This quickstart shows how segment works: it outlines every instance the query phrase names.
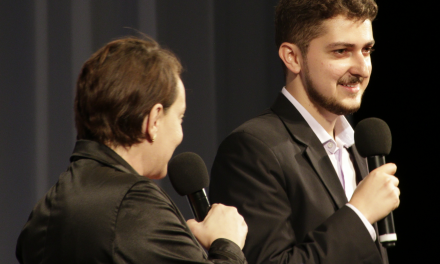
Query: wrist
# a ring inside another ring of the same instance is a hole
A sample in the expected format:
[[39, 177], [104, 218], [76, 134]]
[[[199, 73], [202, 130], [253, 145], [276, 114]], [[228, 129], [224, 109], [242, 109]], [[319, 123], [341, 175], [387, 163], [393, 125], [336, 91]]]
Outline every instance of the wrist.
[[354, 211], [359, 214], [360, 213], [363, 217], [365, 219], [371, 224], [375, 223], [376, 222], [369, 212], [369, 211], [364, 208], [360, 205], [355, 202], [350, 201], [347, 205], [351, 205], [352, 210], [353, 208], [357, 210]]

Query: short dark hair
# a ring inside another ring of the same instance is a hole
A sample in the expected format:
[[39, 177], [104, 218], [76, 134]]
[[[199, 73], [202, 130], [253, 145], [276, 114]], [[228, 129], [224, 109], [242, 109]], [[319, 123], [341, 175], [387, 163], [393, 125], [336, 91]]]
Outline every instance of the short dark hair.
[[297, 45], [304, 56], [307, 54], [308, 47], [311, 41], [323, 34], [323, 30], [322, 25], [325, 20], [341, 15], [345, 16], [349, 19], [360, 20], [362, 21], [367, 19], [374, 20], [378, 11], [378, 7], [374, 0], [280, 0], [276, 8], [275, 21], [275, 39], [278, 49], [284, 41]]
[[133, 37], [127, 37], [110, 42], [93, 54], [84, 64], [78, 78], [74, 105], [77, 139], [87, 139], [96, 141], [103, 144], [128, 147], [141, 142], [146, 136], [142, 128], [143, 119], [150, 113], [153, 106], [158, 103], [162, 104], [165, 111], [173, 104], [177, 97], [177, 82], [181, 73], [182, 67], [179, 61], [173, 53], [160, 47], [158, 43], [151, 39], [145, 40]]

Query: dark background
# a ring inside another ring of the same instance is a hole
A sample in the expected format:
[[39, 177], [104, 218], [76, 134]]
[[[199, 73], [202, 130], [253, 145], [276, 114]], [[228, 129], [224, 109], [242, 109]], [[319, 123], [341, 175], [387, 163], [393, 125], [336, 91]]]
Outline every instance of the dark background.
[[[276, 0], [147, 0], [117, 1], [95, 0], [68, 0], [14, 1], [0, 0], [0, 150], [0, 264], [17, 263], [14, 255], [16, 239], [32, 208], [65, 169], [75, 141], [72, 107], [75, 81], [82, 64], [93, 52], [112, 39], [127, 35], [138, 35], [138, 31], [148, 34], [176, 53], [184, 65], [183, 80], [187, 90], [187, 110], [184, 126], [184, 140], [175, 153], [190, 151], [199, 153], [210, 168], [219, 143], [232, 129], [269, 106], [283, 86], [283, 76], [273, 38], [273, 16]], [[401, 192], [401, 206], [394, 212], [398, 240], [397, 247], [389, 250], [390, 263], [433, 263], [437, 248], [433, 240], [439, 233], [435, 226], [439, 222], [437, 190], [438, 183], [436, 126], [438, 87], [437, 41], [434, 37], [438, 23], [434, 7], [427, 3], [422, 6], [415, 2], [405, 4], [401, 1], [378, 0], [379, 14], [373, 26], [377, 46], [373, 58], [373, 74], [360, 111], [352, 116], [354, 124], [366, 117], [380, 117], [388, 123], [393, 134], [393, 149], [387, 160], [397, 163]], [[167, 178], [158, 183], [167, 190], [187, 217], [192, 217], [186, 200], [174, 193]]]

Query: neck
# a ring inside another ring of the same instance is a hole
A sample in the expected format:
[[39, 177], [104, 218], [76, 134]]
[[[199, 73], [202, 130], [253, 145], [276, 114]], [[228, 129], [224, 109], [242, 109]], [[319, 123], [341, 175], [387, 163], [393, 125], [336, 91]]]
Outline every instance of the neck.
[[313, 102], [306, 91], [304, 86], [299, 75], [289, 72], [286, 79], [286, 89], [312, 116], [325, 130], [333, 139], [334, 137], [334, 130], [337, 119], [339, 116], [330, 112]]

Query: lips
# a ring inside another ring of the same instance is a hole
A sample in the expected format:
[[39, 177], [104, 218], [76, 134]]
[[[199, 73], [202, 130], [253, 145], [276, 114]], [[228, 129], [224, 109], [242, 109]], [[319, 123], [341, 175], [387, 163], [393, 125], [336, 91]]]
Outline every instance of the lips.
[[353, 83], [346, 84], [342, 84], [342, 83], [338, 85], [341, 85], [348, 94], [351, 94], [351, 96], [355, 96], [360, 90], [360, 84], [358, 83], [353, 84]]
[[358, 93], [356, 92], [360, 91], [360, 85], [363, 81], [364, 78], [359, 76], [358, 76], [348, 75], [350, 76], [345, 76], [338, 81], [338, 84], [344, 87], [346, 91], [347, 91], [350, 93]]
[[340, 85], [351, 88], [355, 88], [359, 86], [359, 83], [351, 84], [346, 84], [340, 83]]

